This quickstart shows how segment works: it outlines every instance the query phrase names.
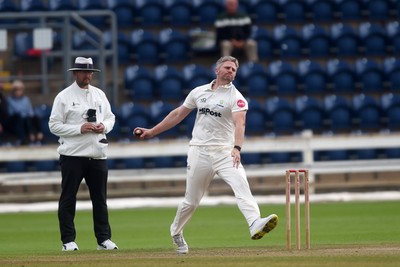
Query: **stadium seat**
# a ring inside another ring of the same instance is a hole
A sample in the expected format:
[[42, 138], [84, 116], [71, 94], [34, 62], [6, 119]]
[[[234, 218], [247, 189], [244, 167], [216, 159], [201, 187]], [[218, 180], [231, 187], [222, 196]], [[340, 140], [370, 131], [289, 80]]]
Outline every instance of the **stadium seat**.
[[84, 30], [80, 30], [75, 32], [72, 37], [72, 43], [73, 49], [80, 50], [96, 50], [98, 49], [96, 45], [100, 42], [97, 36], [96, 36], [92, 33]]
[[260, 60], [268, 59], [272, 58], [275, 54], [275, 49], [276, 51], [277, 46], [273, 37], [268, 30], [262, 27], [257, 26], [253, 26], [252, 29], [252, 33], [251, 38], [253, 39], [257, 42], [258, 56]]
[[239, 81], [239, 83], [242, 88], [244, 87], [248, 90], [245, 90], [249, 97], [267, 97], [270, 85], [270, 80], [266, 70], [262, 64], [258, 63], [247, 62], [240, 65], [236, 77]]
[[330, 33], [331, 35], [334, 50], [334, 54], [341, 57], [344, 56], [356, 56], [361, 52], [359, 51], [360, 43], [359, 36], [351, 25], [341, 23], [336, 23], [331, 25]]
[[328, 60], [326, 64], [326, 68], [330, 82], [332, 86], [332, 92], [336, 94], [341, 93], [350, 94], [354, 92], [356, 85], [356, 77], [355, 72], [352, 66], [348, 62], [337, 59], [331, 59], [333, 60]]
[[291, 135], [296, 132], [295, 121], [295, 115], [294, 110], [290, 103], [286, 99], [278, 97], [273, 97], [267, 99], [265, 103], [265, 108], [268, 119], [268, 127], [277, 135]]
[[189, 64], [184, 66], [182, 70], [184, 79], [186, 83], [186, 88], [188, 88], [188, 90], [191, 90], [198, 86], [205, 84], [211, 83], [211, 81], [215, 78], [215, 74], [211, 71], [213, 70], [207, 68], [202, 65], [198, 64]]
[[280, 6], [278, 2], [276, 1], [254, 0], [252, 0], [250, 6], [248, 14], [251, 14], [252, 17], [254, 17], [253, 22], [256, 25], [264, 24], [269, 23], [277, 23], [278, 19], [278, 15], [280, 12]]
[[391, 0], [363, 0], [363, 3], [367, 12], [367, 18], [370, 20], [378, 20], [382, 21], [386, 20], [390, 18]]
[[336, 5], [338, 10], [339, 18], [340, 20], [351, 21], [360, 21], [363, 17], [363, 2], [359, 0], [336, 0]]
[[26, 172], [27, 168], [27, 163], [24, 161], [10, 161], [5, 163], [6, 171], [7, 172], [13, 173], [18, 172]]
[[284, 18], [285, 22], [292, 23], [303, 23], [306, 21], [307, 7], [307, 3], [303, 0], [279, 0], [280, 7], [282, 11]]
[[397, 56], [400, 55], [400, 24], [398, 21], [394, 21], [386, 24], [386, 34], [388, 38], [390, 47], [390, 51], [389, 52]]
[[[0, 13], [7, 12], [18, 12], [19, 10], [16, 5], [14, 0], [4, 0], [2, 1], [0, 1]], [[6, 18], [8, 19], [2, 18], [0, 16], [0, 25], [3, 24], [12, 24], [17, 23], [17, 19], [13, 18]]]
[[145, 27], [150, 26], [162, 26], [164, 22], [165, 13], [164, 12], [164, 5], [162, 0], [136, 0], [136, 4], [135, 9], [138, 15], [139, 23], [143, 26]]
[[400, 129], [400, 94], [386, 93], [381, 96], [381, 103], [380, 103], [383, 114], [383, 116], [385, 119], [385, 127], [391, 131], [399, 131]]
[[246, 165], [257, 164], [262, 164], [262, 153], [241, 153], [241, 160], [242, 164]]
[[107, 0], [107, 9], [112, 10], [115, 14], [117, 22], [117, 26], [119, 27], [126, 28], [131, 27], [135, 24], [136, 20], [136, 12], [135, 7], [132, 1], [130, 0]]
[[352, 108], [350, 104], [346, 98], [334, 94], [332, 95], [327, 95], [324, 97], [323, 104], [327, 120], [327, 124], [329, 125], [328, 129], [333, 133], [348, 133], [352, 131], [353, 127], [353, 115]]
[[248, 136], [260, 136], [265, 135], [267, 131], [266, 122], [266, 116], [265, 111], [262, 106], [257, 100], [253, 99], [248, 99], [249, 108], [246, 115], [246, 123], [245, 134]]
[[[153, 125], [155, 125], [159, 123], [166, 116], [173, 110], [177, 107], [174, 105], [165, 101], [156, 101], [151, 103], [150, 108], [151, 120]], [[176, 138], [178, 137], [180, 132], [180, 128], [179, 128], [181, 125], [172, 128], [158, 135], [159, 138]]]
[[48, 9], [47, 7], [42, 0], [20, 0], [20, 10], [21, 12], [40, 11], [47, 11]]
[[335, 19], [336, 8], [336, 4], [331, 0], [307, 0], [308, 9], [309, 9], [311, 15], [311, 19], [314, 21], [319, 22], [333, 22]]
[[330, 161], [349, 160], [350, 158], [350, 154], [348, 150], [323, 150], [321, 151], [317, 151], [315, 158], [316, 161]]
[[279, 25], [274, 27], [273, 32], [273, 36], [278, 49], [280, 49], [280, 56], [284, 58], [297, 58], [303, 55], [302, 51], [303, 45], [302, 39], [298, 33], [295, 28], [285, 25]]
[[328, 79], [326, 71], [318, 62], [314, 61], [307, 60], [303, 60], [298, 63], [297, 67], [299, 75], [300, 84], [303, 86], [302, 90], [306, 95], [310, 94], [314, 95], [317, 94], [324, 95], [327, 89]]
[[194, 16], [194, 21], [200, 25], [213, 25], [215, 21], [218, 16], [224, 9], [223, 3], [221, 1], [209, 0], [193, 0]]
[[355, 116], [357, 120], [357, 125], [356, 125], [361, 132], [375, 132], [380, 130], [382, 125], [381, 120], [381, 110], [380, 106], [377, 102], [372, 96], [363, 94], [358, 94], [353, 96], [352, 100], [352, 104]]
[[138, 64], [156, 64], [160, 62], [160, 55], [161, 51], [158, 39], [152, 32], [147, 30], [142, 29], [138, 29], [131, 32], [130, 37], [131, 51], [133, 51], [134, 57]]
[[72, 10], [76, 10], [77, 8], [74, 2], [69, 0], [48, 0], [48, 7], [50, 11], [59, 11]]
[[383, 70], [385, 77], [385, 79], [388, 83], [388, 88], [390, 91], [399, 92], [400, 90], [400, 60], [394, 57], [392, 57], [384, 59], [383, 66]]
[[186, 63], [190, 57], [190, 45], [188, 36], [184, 33], [178, 30], [170, 28], [160, 30], [159, 35], [159, 41], [162, 53], [162, 57], [165, 62], [169, 64], [174, 63]]
[[50, 132], [49, 125], [48, 126], [49, 118], [51, 113], [51, 109], [52, 109], [50, 105], [43, 104], [38, 106], [34, 107], [34, 112], [37, 117], [38, 117], [39, 121], [44, 137], [44, 143], [48, 144], [49, 143], [57, 143], [58, 137], [54, 135]]
[[182, 73], [174, 67], [169, 65], [159, 65], [154, 69], [154, 73], [156, 84], [156, 93], [161, 100], [166, 101], [182, 101], [184, 93], [185, 88], [185, 84]]
[[329, 34], [325, 30], [325, 29], [315, 24], [307, 24], [303, 26], [301, 31], [303, 40], [304, 47], [307, 49], [306, 54], [312, 57], [329, 57], [331, 54], [332, 41]]
[[364, 58], [356, 60], [355, 65], [355, 70], [357, 77], [357, 79], [361, 86], [361, 90], [363, 93], [378, 92], [383, 92], [384, 88], [384, 78], [385, 80], [383, 69], [377, 62], [371, 59]]
[[14, 37], [13, 47], [14, 55], [18, 58], [29, 58], [33, 56], [39, 56], [36, 54], [32, 54], [33, 50], [33, 37], [31, 32], [17, 32]]
[[142, 100], [146, 101], [150, 101], [154, 100], [155, 95], [154, 90], [156, 84], [153, 73], [145, 67], [137, 65], [132, 65], [125, 68], [124, 81], [125, 88], [130, 96], [130, 97], [136, 101], [140, 101]]
[[165, 0], [164, 3], [165, 14], [167, 22], [172, 26], [187, 26], [191, 24], [193, 19], [193, 5], [192, 1], [182, 0]]
[[295, 98], [294, 103], [294, 108], [297, 118], [299, 122], [299, 127], [303, 130], [311, 130], [316, 133], [321, 133], [325, 128], [324, 122], [325, 116], [324, 111], [321, 105], [318, 100], [312, 97], [308, 96], [301, 96]]
[[268, 72], [272, 78], [272, 82], [274, 86], [276, 94], [281, 95], [292, 95], [298, 93], [298, 89], [299, 79], [297, 71], [287, 62], [281, 61], [274, 61], [269, 64], [268, 68]]
[[[97, 10], [105, 10], [106, 8], [105, 4], [101, 1], [97, 0], [77, 0], [77, 9], [82, 11]], [[91, 16], [88, 15], [83, 17], [90, 23], [99, 28], [105, 28], [105, 27], [107, 23], [107, 17], [105, 16], [95, 16], [97, 15]]]
[[148, 109], [144, 105], [131, 102], [127, 102], [122, 104], [117, 112], [121, 124], [120, 127], [122, 132], [131, 134], [134, 128], [139, 127], [149, 128], [152, 124], [150, 113]]
[[358, 159], [359, 160], [366, 160], [377, 159], [378, 155], [378, 150], [376, 149], [369, 149], [365, 148], [367, 149], [357, 149], [349, 153], [353, 154], [352, 158]]
[[[126, 64], [130, 62], [130, 60], [131, 48], [129, 39], [124, 33], [120, 31], [121, 32], [117, 32], [117, 44], [118, 60], [119, 64]], [[107, 31], [103, 33], [103, 38], [105, 45], [106, 49], [111, 49], [112, 45], [112, 35], [110, 31]]]
[[383, 56], [387, 54], [388, 50], [388, 42], [387, 37], [385, 31], [381, 26], [377, 24], [373, 24], [369, 22], [363, 22], [358, 26], [360, 39], [362, 45], [364, 49], [364, 56]]
[[58, 161], [56, 160], [36, 160], [38, 161], [34, 161], [33, 164], [36, 172], [37, 171], [56, 171], [58, 168]]

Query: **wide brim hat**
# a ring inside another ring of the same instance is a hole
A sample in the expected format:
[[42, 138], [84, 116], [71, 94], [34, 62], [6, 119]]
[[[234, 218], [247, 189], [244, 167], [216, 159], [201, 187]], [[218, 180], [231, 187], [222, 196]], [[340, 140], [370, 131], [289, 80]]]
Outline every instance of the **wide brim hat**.
[[70, 71], [87, 71], [100, 72], [100, 70], [98, 69], [94, 69], [93, 66], [93, 62], [92, 58], [77, 57], [75, 60], [74, 66], [71, 68], [67, 70]]

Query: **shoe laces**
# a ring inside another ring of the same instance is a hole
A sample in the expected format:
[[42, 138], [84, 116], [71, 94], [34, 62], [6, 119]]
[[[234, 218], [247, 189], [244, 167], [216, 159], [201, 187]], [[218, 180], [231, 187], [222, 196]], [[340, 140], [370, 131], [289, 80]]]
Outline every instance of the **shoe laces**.
[[186, 245], [186, 243], [184, 239], [182, 234], [178, 234], [174, 236], [173, 237], [174, 242], [178, 247], [182, 247]]

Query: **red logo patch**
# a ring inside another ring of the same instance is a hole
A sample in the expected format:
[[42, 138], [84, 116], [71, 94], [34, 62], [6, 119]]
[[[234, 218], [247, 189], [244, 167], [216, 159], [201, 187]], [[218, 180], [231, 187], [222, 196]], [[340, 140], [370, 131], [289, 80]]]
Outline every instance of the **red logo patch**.
[[244, 101], [240, 99], [240, 100], [237, 101], [237, 105], [241, 108], [245, 107], [245, 102]]

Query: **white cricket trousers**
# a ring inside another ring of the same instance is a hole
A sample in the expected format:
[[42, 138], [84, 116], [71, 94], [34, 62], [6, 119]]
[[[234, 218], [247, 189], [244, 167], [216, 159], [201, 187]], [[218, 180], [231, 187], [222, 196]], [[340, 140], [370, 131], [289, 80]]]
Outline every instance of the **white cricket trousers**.
[[195, 211], [215, 175], [221, 177], [232, 189], [236, 199], [238, 207], [245, 218], [249, 226], [257, 219], [260, 218], [260, 209], [251, 192], [247, 178], [242, 164], [237, 168], [233, 166], [233, 160], [231, 156], [231, 147], [227, 146], [190, 146], [188, 153], [188, 162], [186, 184], [186, 192], [183, 200], [178, 206], [175, 218], [170, 228], [171, 236], [181, 233]]

